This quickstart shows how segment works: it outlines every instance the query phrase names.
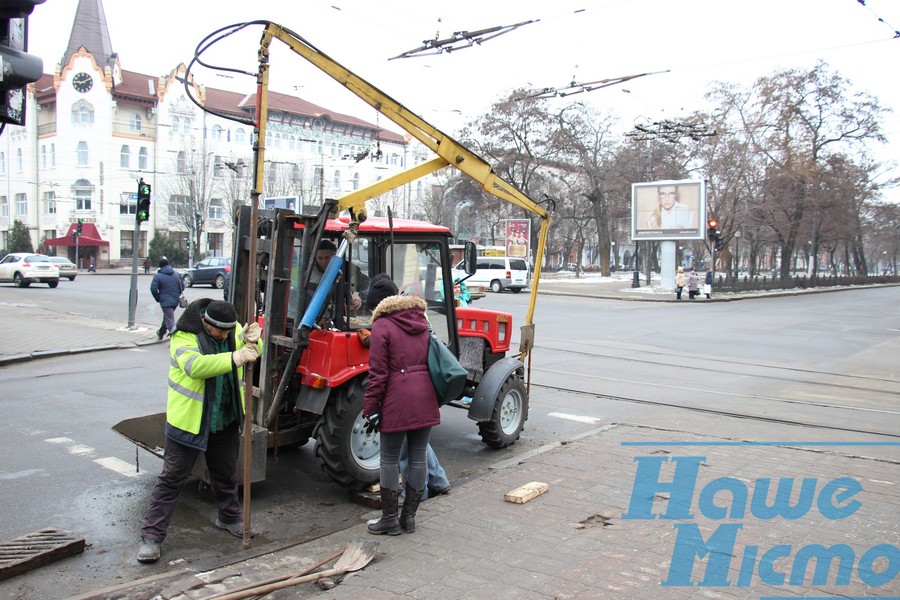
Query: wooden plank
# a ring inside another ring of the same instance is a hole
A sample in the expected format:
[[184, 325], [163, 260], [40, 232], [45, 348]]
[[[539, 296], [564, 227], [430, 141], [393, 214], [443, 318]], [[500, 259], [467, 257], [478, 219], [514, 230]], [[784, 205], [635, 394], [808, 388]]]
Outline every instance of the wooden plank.
[[519, 487], [505, 494], [504, 499], [509, 502], [519, 504], [523, 504], [540, 495], [548, 491], [550, 486], [546, 483], [538, 482], [530, 482]]
[[51, 528], [47, 528], [28, 534], [7, 542], [0, 543], [0, 581], [82, 552], [85, 547], [85, 539], [72, 533]]

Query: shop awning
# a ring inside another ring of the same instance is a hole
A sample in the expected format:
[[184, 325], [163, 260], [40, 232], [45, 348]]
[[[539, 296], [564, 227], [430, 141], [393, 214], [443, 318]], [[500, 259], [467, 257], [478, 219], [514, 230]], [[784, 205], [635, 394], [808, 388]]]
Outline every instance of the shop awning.
[[[109, 246], [109, 242], [102, 239], [94, 223], [82, 223], [82, 233], [77, 242], [78, 247]], [[77, 223], [71, 223], [69, 228], [65, 235], [61, 237], [45, 240], [45, 245], [56, 246], [67, 246], [71, 247], [76, 245], [72, 240], [72, 235], [77, 229]]]

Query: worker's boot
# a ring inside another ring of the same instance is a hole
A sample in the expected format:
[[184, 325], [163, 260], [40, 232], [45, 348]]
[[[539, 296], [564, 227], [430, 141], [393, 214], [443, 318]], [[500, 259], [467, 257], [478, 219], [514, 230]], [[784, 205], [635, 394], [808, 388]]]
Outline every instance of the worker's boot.
[[382, 487], [380, 491], [382, 507], [382, 517], [376, 522], [368, 525], [368, 532], [375, 535], [398, 535], [402, 532], [398, 516], [398, 512], [399, 492]]
[[401, 527], [405, 533], [414, 533], [416, 529], [415, 522], [415, 516], [423, 494], [423, 490], [414, 490], [407, 482], [405, 490], [405, 499], [402, 508], [401, 514], [399, 519]]

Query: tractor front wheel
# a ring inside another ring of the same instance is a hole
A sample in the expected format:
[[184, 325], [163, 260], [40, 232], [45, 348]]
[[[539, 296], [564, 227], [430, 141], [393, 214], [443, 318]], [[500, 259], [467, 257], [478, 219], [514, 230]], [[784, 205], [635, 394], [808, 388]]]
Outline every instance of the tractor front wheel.
[[519, 438], [527, 416], [527, 399], [524, 381], [517, 374], [512, 373], [507, 378], [496, 397], [490, 420], [478, 423], [479, 432], [483, 442], [490, 447], [503, 448], [512, 444]]
[[339, 389], [334, 389], [314, 432], [315, 442], [315, 454], [320, 459], [324, 471], [337, 482], [350, 488], [360, 488], [380, 480], [380, 433], [365, 433], [365, 421], [362, 415], [363, 400], [367, 376], [354, 378]]

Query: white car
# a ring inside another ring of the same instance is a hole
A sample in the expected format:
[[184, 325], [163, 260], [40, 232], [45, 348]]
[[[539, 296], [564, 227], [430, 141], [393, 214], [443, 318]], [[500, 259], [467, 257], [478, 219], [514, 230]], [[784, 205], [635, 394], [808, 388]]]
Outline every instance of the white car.
[[77, 266], [66, 257], [54, 256], [49, 259], [59, 268], [60, 278], [65, 277], [73, 282], [77, 274]]
[[56, 288], [59, 284], [59, 268], [45, 255], [30, 253], [11, 253], [0, 259], [0, 282], [12, 282], [17, 287], [25, 288], [35, 281], [48, 284], [50, 288]]

